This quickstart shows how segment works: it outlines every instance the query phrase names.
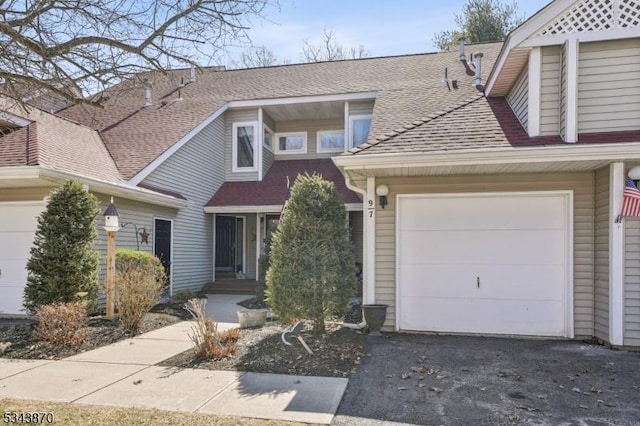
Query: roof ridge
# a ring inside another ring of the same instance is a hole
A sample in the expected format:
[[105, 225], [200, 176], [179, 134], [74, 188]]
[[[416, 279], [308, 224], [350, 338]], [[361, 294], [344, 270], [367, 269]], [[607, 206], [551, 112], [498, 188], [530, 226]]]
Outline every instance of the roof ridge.
[[464, 107], [480, 99], [484, 98], [484, 94], [480, 93], [453, 104], [443, 110], [435, 112], [412, 122], [385, 134], [378, 136], [376, 136], [374, 141], [368, 141], [353, 148], [348, 151], [349, 154], [356, 154], [378, 144], [389, 140], [399, 135], [407, 132], [451, 113]]

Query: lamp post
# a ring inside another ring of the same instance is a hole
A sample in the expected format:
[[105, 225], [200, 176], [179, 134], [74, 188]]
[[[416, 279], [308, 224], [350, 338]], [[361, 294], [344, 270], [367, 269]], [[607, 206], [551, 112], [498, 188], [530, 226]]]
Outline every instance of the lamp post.
[[105, 224], [104, 228], [107, 232], [107, 249], [106, 272], [105, 292], [106, 300], [106, 318], [113, 321], [114, 315], [115, 283], [115, 260], [116, 234], [119, 229], [119, 215], [116, 207], [113, 202], [113, 197], [111, 197], [110, 204], [104, 213], [105, 220]]

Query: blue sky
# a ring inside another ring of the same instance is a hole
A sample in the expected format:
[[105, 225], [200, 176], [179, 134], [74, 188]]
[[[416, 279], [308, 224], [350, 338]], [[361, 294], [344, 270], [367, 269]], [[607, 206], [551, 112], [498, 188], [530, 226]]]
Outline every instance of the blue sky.
[[[254, 45], [265, 45], [275, 52], [279, 60], [288, 59], [292, 62], [300, 62], [300, 51], [305, 39], [312, 41], [319, 40], [325, 27], [334, 29], [337, 41], [344, 46], [353, 47], [363, 45], [372, 56], [380, 56], [431, 52], [437, 50], [433, 45], [433, 35], [439, 31], [455, 28], [454, 13], [460, 13], [466, 0], [303, 0], [280, 0], [279, 9], [270, 5], [263, 14], [264, 18], [254, 22], [249, 34]], [[518, 14], [529, 17], [548, 3], [544, 0], [517, 0]], [[234, 49], [236, 53], [244, 49]]]

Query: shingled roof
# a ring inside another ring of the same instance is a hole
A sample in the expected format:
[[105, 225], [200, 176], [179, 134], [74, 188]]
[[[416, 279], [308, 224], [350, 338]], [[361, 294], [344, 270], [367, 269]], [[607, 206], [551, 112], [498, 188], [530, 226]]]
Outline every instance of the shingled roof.
[[[195, 84], [189, 82], [190, 69], [169, 71], [166, 75], [159, 72], [142, 74], [101, 94], [109, 98], [101, 108], [78, 105], [63, 110], [61, 114], [98, 131], [124, 179], [130, 179], [199, 124], [229, 101], [369, 92], [377, 92], [369, 140], [388, 135], [422, 118], [478, 95], [473, 76], [467, 74], [456, 52], [412, 55], [223, 71], [217, 68], [198, 70]], [[471, 46], [469, 51], [480, 51], [484, 53], [483, 69], [491, 70], [502, 43], [488, 43]], [[153, 106], [145, 107], [145, 78], [153, 84]], [[458, 80], [457, 89], [448, 90], [444, 83], [445, 68], [450, 80]], [[178, 87], [181, 81], [186, 82], [180, 91], [182, 100], [178, 100]]]
[[283, 160], [275, 161], [262, 181], [230, 182], [225, 182], [209, 201], [206, 206], [211, 207], [242, 206], [281, 206], [285, 201], [287, 189], [287, 178], [292, 186], [299, 175], [306, 173], [310, 174], [315, 173], [322, 175], [324, 179], [333, 182], [344, 203], [361, 203], [359, 196], [354, 192], [348, 189], [345, 184], [344, 178], [331, 159], [313, 159], [311, 160]]
[[[350, 150], [348, 154], [362, 155], [386, 153], [418, 153], [478, 149], [530, 147], [566, 144], [559, 135], [549, 136], [529, 137], [504, 97], [489, 98], [477, 96], [441, 112], [422, 119], [386, 137], [382, 137]], [[591, 143], [636, 142], [640, 140], [640, 131], [629, 131], [625, 132], [595, 133], [579, 134], [578, 143]]]
[[0, 110], [27, 120], [31, 123], [0, 136], [0, 166], [33, 166], [38, 165], [69, 173], [100, 179], [111, 182], [118, 182], [123, 180], [113, 160], [101, 140], [98, 132], [88, 127], [80, 125], [69, 120], [48, 113], [33, 107], [24, 108], [16, 101], [10, 98], [0, 96]]

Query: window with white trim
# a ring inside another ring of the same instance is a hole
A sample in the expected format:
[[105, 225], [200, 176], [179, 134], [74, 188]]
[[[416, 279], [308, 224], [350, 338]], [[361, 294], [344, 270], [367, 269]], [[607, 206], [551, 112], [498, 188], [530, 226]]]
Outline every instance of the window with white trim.
[[258, 126], [256, 122], [241, 122], [237, 123], [233, 123], [232, 148], [232, 171], [236, 172], [257, 171], [256, 153], [255, 150], [257, 131]]
[[345, 145], [345, 137], [344, 130], [328, 130], [324, 131], [317, 131], [317, 152], [323, 153], [324, 152], [340, 152], [344, 151]]
[[263, 146], [273, 153], [274, 149], [273, 144], [274, 137], [274, 133], [267, 125], [263, 123]]
[[366, 142], [368, 139], [371, 123], [371, 115], [354, 115], [349, 117], [349, 149], [357, 146]]
[[277, 139], [276, 148], [276, 154], [286, 154], [307, 153], [307, 132], [292, 132], [290, 133], [278, 133], [276, 139]]

